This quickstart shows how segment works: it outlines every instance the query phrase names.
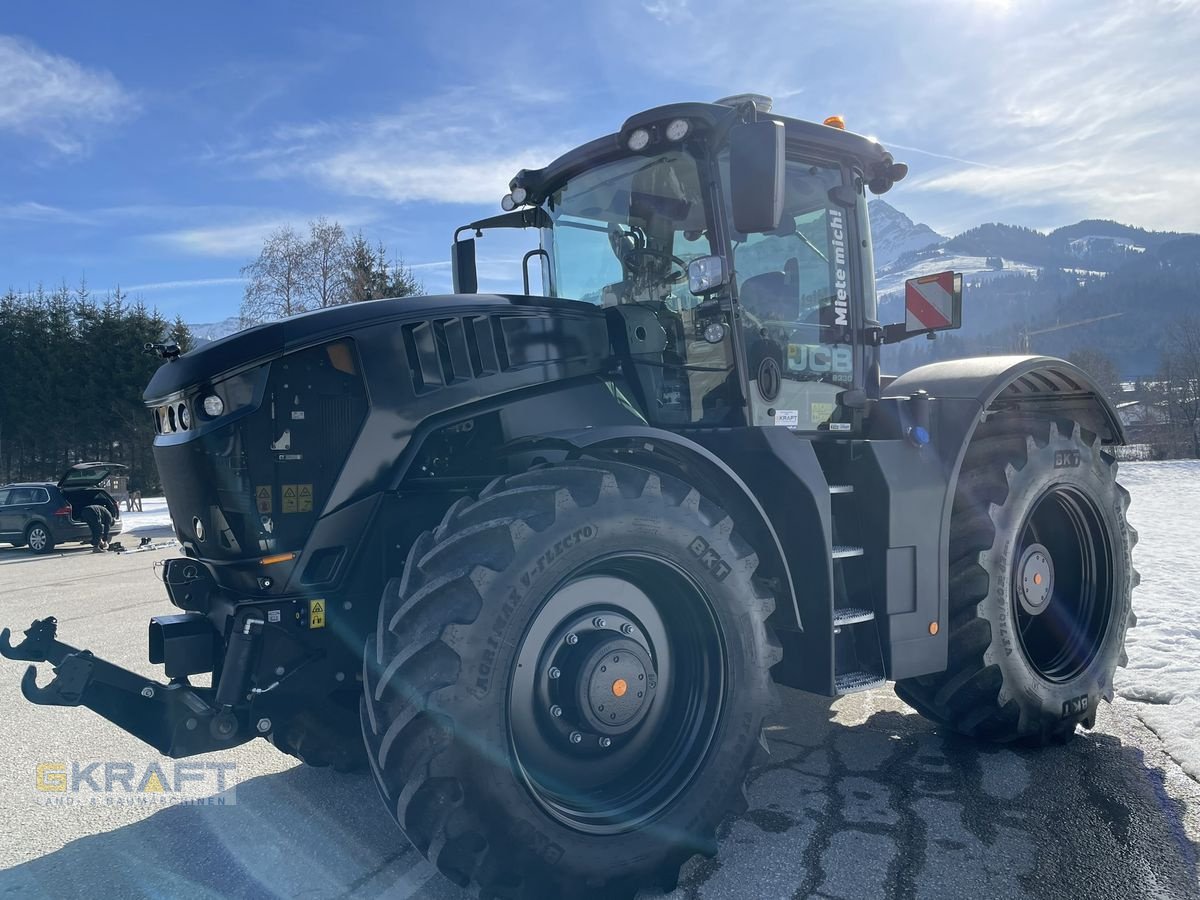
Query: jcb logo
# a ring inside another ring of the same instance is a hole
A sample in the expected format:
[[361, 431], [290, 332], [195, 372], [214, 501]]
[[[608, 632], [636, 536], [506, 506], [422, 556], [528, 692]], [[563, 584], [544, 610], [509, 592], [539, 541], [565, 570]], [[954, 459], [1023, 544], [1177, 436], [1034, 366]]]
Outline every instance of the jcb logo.
[[704, 538], [697, 535], [689, 545], [690, 551], [697, 557], [700, 562], [713, 576], [717, 581], [723, 581], [731, 571], [731, 567], [724, 561], [717, 551], [713, 550]]
[[1079, 467], [1081, 463], [1081, 455], [1079, 451], [1075, 450], [1060, 450], [1055, 452], [1055, 463], [1054, 465], [1056, 469], [1065, 468], [1072, 468]]

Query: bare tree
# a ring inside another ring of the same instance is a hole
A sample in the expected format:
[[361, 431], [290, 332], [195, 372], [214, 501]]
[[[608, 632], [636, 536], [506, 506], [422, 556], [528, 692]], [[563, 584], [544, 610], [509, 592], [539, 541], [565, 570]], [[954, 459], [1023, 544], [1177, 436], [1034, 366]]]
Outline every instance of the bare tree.
[[307, 262], [307, 244], [291, 226], [286, 225], [278, 228], [268, 236], [257, 259], [241, 269], [241, 274], [248, 279], [242, 303], [241, 316], [245, 326], [296, 314], [308, 309], [306, 285], [307, 272], [311, 268]]
[[1068, 360], [1076, 365], [1091, 376], [1112, 402], [1117, 402], [1122, 399], [1121, 379], [1111, 357], [1100, 350], [1089, 348], [1072, 351], [1068, 356]]
[[1175, 322], [1167, 333], [1162, 359], [1163, 377], [1169, 421], [1182, 443], [1190, 441], [1193, 458], [1200, 458], [1200, 319], [1188, 316]]
[[344, 229], [340, 224], [321, 217], [309, 223], [310, 236], [305, 251], [304, 291], [312, 308], [324, 308], [350, 302], [350, 286], [347, 274], [349, 259], [349, 247]]

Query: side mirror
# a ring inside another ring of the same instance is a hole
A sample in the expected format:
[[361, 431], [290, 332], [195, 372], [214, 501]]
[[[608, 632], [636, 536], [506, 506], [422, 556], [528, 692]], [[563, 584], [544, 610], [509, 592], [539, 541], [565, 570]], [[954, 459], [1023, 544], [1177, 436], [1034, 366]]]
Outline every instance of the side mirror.
[[454, 293], [473, 294], [478, 292], [478, 281], [476, 264], [475, 243], [474, 237], [463, 240], [457, 240], [452, 243], [451, 252], [453, 287]]
[[909, 279], [905, 282], [905, 312], [904, 337], [962, 328], [962, 275], [950, 271]]
[[770, 232], [778, 228], [784, 204], [785, 156], [785, 132], [783, 124], [771, 119], [737, 125], [730, 133], [730, 188], [734, 229], [743, 234]]

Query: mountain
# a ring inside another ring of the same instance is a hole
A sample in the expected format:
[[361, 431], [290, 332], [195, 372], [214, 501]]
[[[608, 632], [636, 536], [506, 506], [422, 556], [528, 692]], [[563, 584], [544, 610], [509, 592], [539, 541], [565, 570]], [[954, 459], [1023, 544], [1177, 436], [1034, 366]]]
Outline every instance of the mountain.
[[993, 222], [977, 226], [930, 247], [903, 252], [888, 263], [877, 265], [876, 278], [882, 322], [903, 320], [903, 285], [907, 279], [950, 269], [965, 275], [963, 329], [932, 342], [912, 341], [884, 349], [888, 368], [897, 372], [931, 360], [961, 356], [1027, 351], [1065, 357], [1074, 352], [1100, 353], [1110, 359], [1123, 377], [1153, 376], [1158, 371], [1162, 340], [1173, 322], [1200, 309], [1200, 235], [1150, 231], [1109, 220], [1086, 220], [1045, 233], [1025, 227]]
[[218, 322], [190, 324], [188, 325], [197, 345], [217, 340], [234, 333], [242, 329], [240, 316], [234, 316], [222, 320]]
[[923, 223], [914, 223], [908, 216], [881, 199], [874, 199], [869, 202], [869, 214], [873, 239], [875, 264], [877, 269], [887, 266], [906, 253], [924, 250], [944, 242], [946, 238]]

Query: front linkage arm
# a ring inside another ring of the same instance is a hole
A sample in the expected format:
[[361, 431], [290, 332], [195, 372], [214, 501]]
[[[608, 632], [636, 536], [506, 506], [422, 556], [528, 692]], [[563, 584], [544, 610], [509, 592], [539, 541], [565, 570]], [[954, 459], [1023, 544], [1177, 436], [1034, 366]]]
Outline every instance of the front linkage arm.
[[233, 746], [251, 739], [255, 733], [248, 727], [246, 710], [213, 705], [214, 690], [192, 687], [184, 677], [163, 685], [99, 658], [88, 650], [79, 650], [57, 640], [57, 621], [53, 616], [34, 621], [19, 644], [12, 646], [8, 627], [0, 631], [0, 654], [9, 659], [53, 663], [55, 676], [49, 684], [38, 687], [36, 666], [28, 666], [20, 684], [25, 699], [39, 705], [86, 706], [169, 757], [178, 758]]

